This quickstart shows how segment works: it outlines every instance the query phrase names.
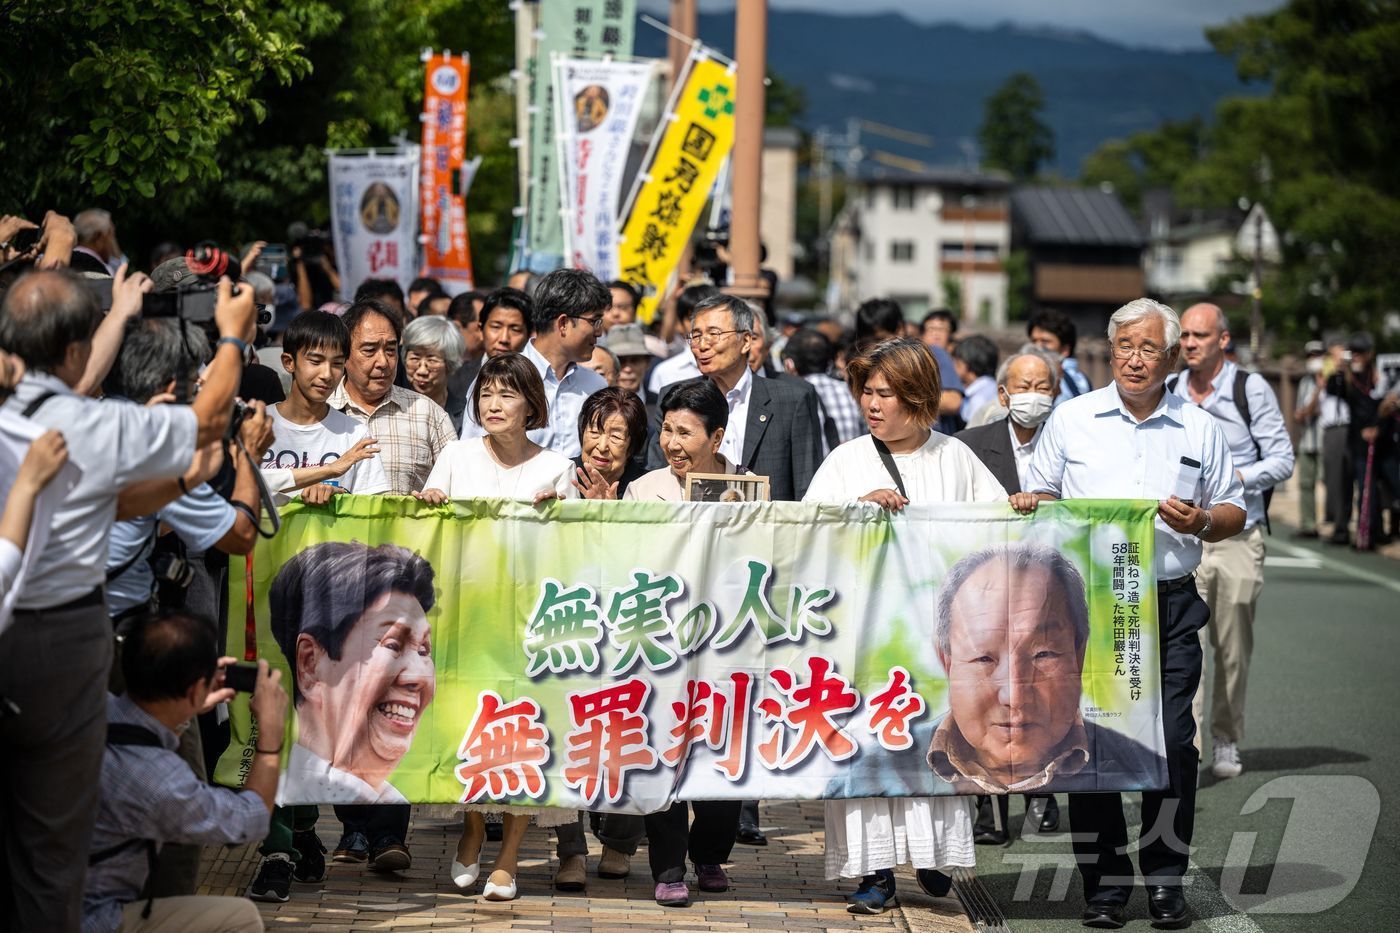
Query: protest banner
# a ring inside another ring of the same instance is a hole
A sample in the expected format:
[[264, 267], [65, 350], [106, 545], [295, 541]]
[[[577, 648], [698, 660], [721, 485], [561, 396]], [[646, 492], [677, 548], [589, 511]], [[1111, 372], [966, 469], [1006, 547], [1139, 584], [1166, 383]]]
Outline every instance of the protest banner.
[[349, 302], [364, 279], [395, 279], [405, 291], [417, 273], [419, 150], [414, 146], [390, 150], [332, 151], [328, 152], [332, 227], [342, 300]]
[[555, 141], [555, 95], [553, 62], [557, 56], [593, 54], [627, 58], [633, 51], [636, 0], [540, 0], [530, 105], [531, 129], [528, 154], [531, 167], [527, 199], [528, 215], [526, 226], [530, 267], [543, 271], [558, 267], [564, 260], [563, 222], [560, 207], [558, 157]]
[[[1119, 791], [1164, 786], [1153, 543], [1154, 502], [1044, 503], [1032, 519], [999, 504], [913, 506], [894, 516], [868, 504], [603, 502], [569, 501], [540, 507], [500, 500], [465, 500], [434, 508], [408, 498], [345, 496], [324, 507], [288, 506], [281, 534], [257, 545], [248, 630], [230, 627], [228, 654], [268, 659], [295, 688], [295, 722], [289, 723], [281, 801], [308, 803], [497, 801], [646, 813], [677, 799], [803, 799], [1016, 791]], [[255, 746], [245, 697], [232, 704], [233, 739], [216, 772], [220, 782], [238, 784]], [[230, 574], [233, 617], [245, 600], [243, 560], [234, 557]]]
[[446, 54], [428, 56], [425, 65], [425, 83], [421, 138], [421, 231], [423, 242], [422, 274], [438, 279], [448, 294], [454, 295], [473, 289], [473, 274], [469, 243], [463, 177], [467, 123], [467, 93], [470, 71], [470, 58], [466, 54], [456, 58]]
[[733, 145], [735, 80], [732, 69], [702, 55], [693, 56], [683, 88], [673, 97], [671, 113], [660, 124], [658, 141], [638, 178], [637, 186], [630, 201], [618, 251], [619, 277], [631, 284], [642, 297], [638, 307], [638, 319], [649, 324], [699, 219], [719, 171]]
[[559, 59], [556, 64], [558, 138], [562, 207], [565, 212], [565, 246], [570, 266], [588, 270], [606, 282], [617, 278], [617, 243], [622, 177], [647, 86], [653, 71], [652, 63]]

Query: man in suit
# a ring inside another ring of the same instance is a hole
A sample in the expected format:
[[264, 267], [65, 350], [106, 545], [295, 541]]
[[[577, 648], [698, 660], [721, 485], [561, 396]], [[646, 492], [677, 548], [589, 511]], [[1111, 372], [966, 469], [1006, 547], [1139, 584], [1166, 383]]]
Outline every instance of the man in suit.
[[801, 500], [820, 462], [822, 437], [817, 393], [802, 380], [758, 377], [750, 368], [749, 358], [756, 331], [756, 310], [743, 299], [719, 294], [696, 305], [688, 340], [700, 371], [725, 394], [729, 409], [729, 423], [719, 452], [741, 468], [769, 478], [771, 499], [788, 501]]
[[[1003, 361], [996, 374], [998, 402], [1008, 411], [1006, 418], [960, 432], [957, 437], [967, 445], [1010, 494], [1023, 490], [1023, 479], [1044, 422], [1052, 410], [1059, 388], [1059, 363], [1045, 351], [1028, 347]], [[1009, 837], [1007, 829], [1009, 797], [1003, 794], [997, 797], [979, 796], [975, 838], [977, 844], [1004, 845]], [[1053, 795], [1027, 795], [1027, 814], [1031, 825], [1039, 825], [1040, 832], [1055, 832], [1059, 825], [1059, 810]]]

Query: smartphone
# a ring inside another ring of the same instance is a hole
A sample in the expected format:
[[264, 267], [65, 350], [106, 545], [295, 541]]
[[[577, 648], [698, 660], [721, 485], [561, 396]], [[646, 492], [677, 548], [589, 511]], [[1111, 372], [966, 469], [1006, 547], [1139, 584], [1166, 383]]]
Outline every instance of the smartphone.
[[224, 685], [233, 689], [238, 692], [253, 694], [256, 685], [258, 670], [258, 665], [253, 662], [238, 662], [225, 668], [224, 669]]

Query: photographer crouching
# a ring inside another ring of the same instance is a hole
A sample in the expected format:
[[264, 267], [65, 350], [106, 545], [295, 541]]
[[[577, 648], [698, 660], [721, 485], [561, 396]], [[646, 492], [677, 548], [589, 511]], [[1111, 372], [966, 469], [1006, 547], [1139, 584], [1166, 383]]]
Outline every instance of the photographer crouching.
[[[270, 670], [264, 659], [255, 667], [233, 664], [234, 658], [220, 657], [211, 621], [179, 613], [146, 616], [133, 621], [123, 643], [121, 664], [127, 692], [107, 699], [107, 751], [101, 770], [101, 800], [87, 864], [82, 917], [84, 933], [179, 931], [183, 933], [238, 933], [265, 929], [255, 904], [242, 897], [154, 897], [143, 889], [159, 864], [165, 843], [238, 845], [251, 842], [266, 835], [279, 777], [280, 755], [288, 700], [279, 671]], [[176, 752], [181, 734], [188, 731], [194, 717], [233, 697], [233, 687], [253, 691], [249, 704], [264, 742], [278, 745], [257, 748], [242, 791], [213, 787], [201, 782]]]
[[[0, 638], [0, 692], [7, 700], [0, 723], [0, 757], [6, 772], [0, 796], [4, 867], [0, 874], [0, 913], [11, 927], [24, 930], [77, 931], [81, 925], [83, 876], [97, 807], [106, 722], [106, 687], [112, 659], [112, 635], [104, 587], [109, 535], [123, 488], [136, 484], [168, 501], [177, 497], [199, 449], [223, 440], [242, 368], [243, 352], [256, 326], [251, 290], [219, 282], [213, 316], [221, 339], [193, 404], [147, 407], [80, 397], [72, 389], [83, 377], [101, 315], [95, 294], [71, 271], [28, 272], [8, 289], [0, 306], [0, 347], [22, 358], [27, 371], [5, 407], [43, 427], [61, 430], [80, 477], [50, 519], [50, 535], [19, 595], [13, 623]], [[119, 273], [112, 281], [112, 312], [131, 316], [151, 286], [145, 276]]]

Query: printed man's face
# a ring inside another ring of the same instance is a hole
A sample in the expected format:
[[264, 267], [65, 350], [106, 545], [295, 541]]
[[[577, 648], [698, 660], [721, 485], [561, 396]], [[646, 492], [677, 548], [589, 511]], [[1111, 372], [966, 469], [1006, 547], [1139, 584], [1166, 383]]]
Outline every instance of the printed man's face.
[[1047, 570], [1037, 567], [1011, 573], [1005, 561], [992, 560], [978, 568], [963, 584], [953, 602], [948, 653], [938, 652], [949, 679], [950, 716], [982, 766], [1005, 784], [1023, 780], [1042, 770], [1075, 722], [1079, 710], [1083, 648], [1075, 643], [1075, 629], [1062, 588]]

